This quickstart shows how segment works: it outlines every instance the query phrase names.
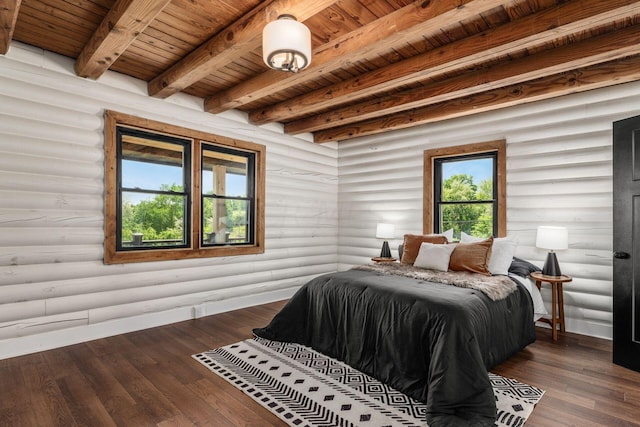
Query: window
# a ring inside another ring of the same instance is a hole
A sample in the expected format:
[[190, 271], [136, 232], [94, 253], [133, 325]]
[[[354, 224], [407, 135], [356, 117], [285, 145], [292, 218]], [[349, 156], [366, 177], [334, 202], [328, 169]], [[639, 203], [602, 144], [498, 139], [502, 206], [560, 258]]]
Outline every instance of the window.
[[212, 245], [250, 243], [253, 239], [253, 229], [254, 217], [252, 207], [255, 203], [253, 195], [253, 180], [249, 179], [249, 171], [254, 170], [255, 154], [207, 144], [202, 144], [202, 192], [201, 196], [202, 216], [202, 242], [204, 246]]
[[264, 252], [264, 196], [265, 150], [264, 146], [151, 121], [114, 112], [108, 110], [105, 115], [105, 263], [135, 262], [259, 253]]
[[159, 248], [184, 248], [190, 245], [188, 221], [190, 217], [190, 148], [192, 140], [178, 138], [117, 126], [116, 130], [117, 152], [117, 180], [120, 184], [116, 194], [118, 209], [116, 220], [117, 249], [120, 251]]
[[506, 141], [495, 141], [491, 142], [430, 150], [425, 150], [424, 163], [424, 221], [423, 228], [425, 233], [441, 232], [453, 228], [454, 238], [459, 239], [462, 232], [478, 236], [506, 236]]

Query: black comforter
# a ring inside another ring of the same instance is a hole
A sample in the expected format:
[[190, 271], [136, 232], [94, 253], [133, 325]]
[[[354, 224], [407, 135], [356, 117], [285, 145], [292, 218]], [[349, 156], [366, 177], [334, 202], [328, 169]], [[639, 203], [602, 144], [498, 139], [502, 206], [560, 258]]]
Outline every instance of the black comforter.
[[495, 400], [487, 372], [535, 340], [531, 297], [521, 285], [504, 300], [494, 301], [476, 290], [359, 270], [349, 271], [327, 274], [312, 280], [300, 289], [266, 327], [253, 330], [257, 336], [272, 340], [300, 343], [342, 361], [359, 370], [426, 404], [429, 425], [492, 425], [496, 414]]

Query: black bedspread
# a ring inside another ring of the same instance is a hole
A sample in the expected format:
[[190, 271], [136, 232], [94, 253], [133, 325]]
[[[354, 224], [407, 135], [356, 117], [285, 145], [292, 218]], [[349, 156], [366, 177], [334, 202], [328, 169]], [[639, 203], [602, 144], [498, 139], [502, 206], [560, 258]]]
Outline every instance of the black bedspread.
[[272, 340], [300, 343], [342, 361], [426, 404], [430, 426], [447, 425], [492, 425], [496, 414], [495, 400], [487, 372], [535, 340], [531, 297], [522, 286], [504, 300], [492, 301], [479, 291], [404, 277], [384, 275], [370, 271], [350, 270], [323, 275], [312, 280], [300, 289], [266, 327], [253, 330], [257, 336]]

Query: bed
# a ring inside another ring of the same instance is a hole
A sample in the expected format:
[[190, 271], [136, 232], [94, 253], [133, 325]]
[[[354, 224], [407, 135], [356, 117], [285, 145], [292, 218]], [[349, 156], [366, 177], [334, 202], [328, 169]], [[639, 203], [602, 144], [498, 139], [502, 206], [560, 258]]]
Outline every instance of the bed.
[[[535, 340], [533, 296], [524, 284], [505, 275], [483, 275], [468, 271], [436, 271], [417, 267], [412, 263], [394, 263], [385, 265], [358, 266], [347, 271], [326, 274], [311, 280], [300, 289], [266, 327], [253, 330], [256, 336], [272, 340], [300, 343], [341, 361], [389, 385], [413, 398], [426, 403], [428, 424], [433, 427], [440, 425], [493, 425], [496, 412], [495, 400], [487, 372]], [[510, 290], [497, 296], [484, 291], [499, 282]]]

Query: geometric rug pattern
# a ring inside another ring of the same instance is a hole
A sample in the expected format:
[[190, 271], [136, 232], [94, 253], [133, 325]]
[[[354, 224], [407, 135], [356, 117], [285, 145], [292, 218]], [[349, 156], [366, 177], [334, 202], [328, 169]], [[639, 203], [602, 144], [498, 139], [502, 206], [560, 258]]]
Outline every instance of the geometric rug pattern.
[[[409, 426], [428, 426], [425, 420], [426, 406], [335, 359], [330, 358], [300, 344], [271, 341], [257, 337], [191, 356], [209, 369], [239, 389], [291, 426], [374, 426], [378, 427]], [[497, 403], [497, 426], [522, 426], [543, 394], [543, 390], [497, 375], [489, 373]]]

